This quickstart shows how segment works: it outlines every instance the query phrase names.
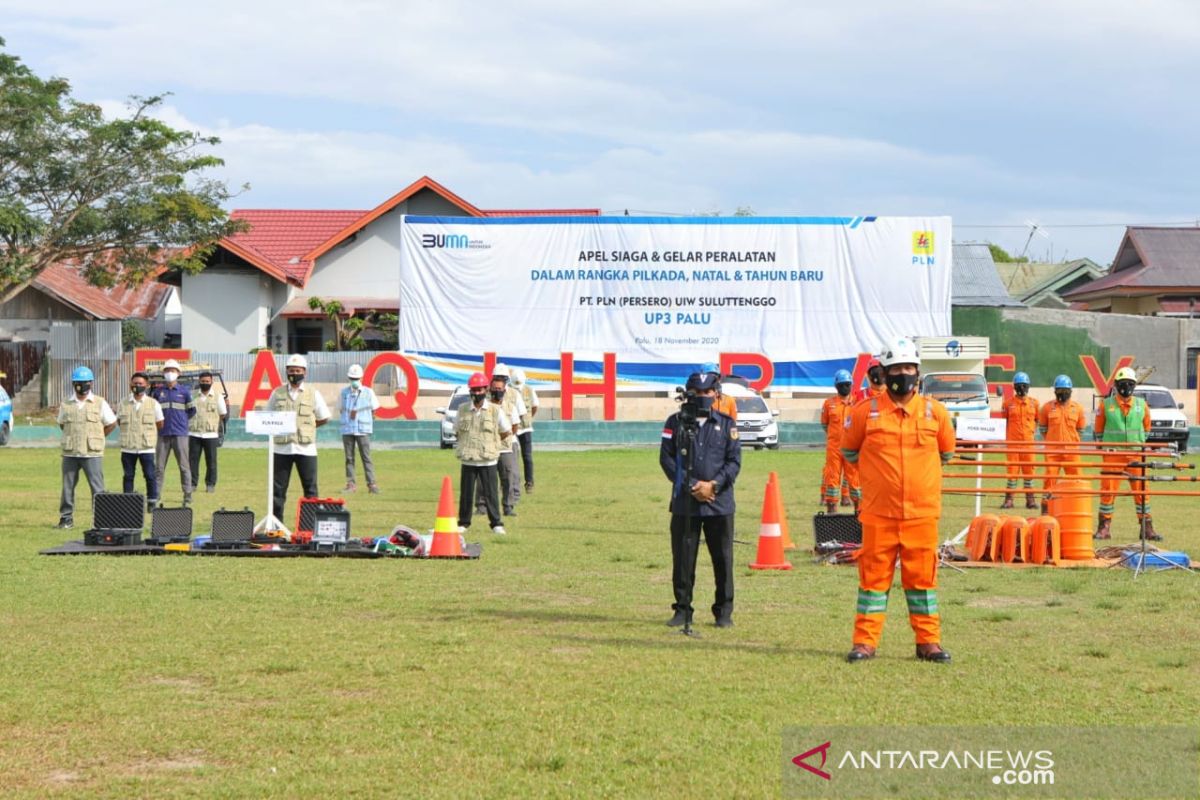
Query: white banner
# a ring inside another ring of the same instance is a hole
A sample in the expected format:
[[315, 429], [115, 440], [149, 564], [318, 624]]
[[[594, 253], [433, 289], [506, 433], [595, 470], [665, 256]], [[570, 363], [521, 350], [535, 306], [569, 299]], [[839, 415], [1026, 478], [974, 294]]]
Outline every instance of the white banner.
[[682, 218], [596, 217], [457, 218], [407, 216], [402, 223], [400, 345], [425, 379], [461, 381], [489, 350], [507, 364], [524, 368], [532, 380], [557, 381], [561, 352], [574, 354], [576, 376], [598, 377], [603, 353], [616, 354], [618, 386], [639, 388], [673, 386], [702, 363], [717, 361], [722, 353], [753, 353], [773, 362], [775, 388], [829, 387], [835, 370], [852, 368], [858, 353], [876, 353], [892, 337], [950, 335], [951, 223], [948, 217]]

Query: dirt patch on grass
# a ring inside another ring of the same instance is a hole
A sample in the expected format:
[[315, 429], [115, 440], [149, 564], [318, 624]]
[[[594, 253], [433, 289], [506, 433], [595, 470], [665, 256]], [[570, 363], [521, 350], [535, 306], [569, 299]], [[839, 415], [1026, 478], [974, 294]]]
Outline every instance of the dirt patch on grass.
[[86, 780], [85, 776], [78, 772], [67, 770], [55, 770], [47, 775], [45, 781], [49, 785], [58, 787], [74, 785]]
[[127, 775], [136, 777], [161, 772], [174, 772], [199, 769], [208, 765], [199, 752], [192, 752], [153, 758], [141, 759], [124, 766], [121, 772]]
[[988, 596], [969, 599], [966, 603], [967, 607], [992, 609], [999, 608], [1030, 607], [1039, 607], [1045, 604], [1044, 598], [1013, 597], [999, 596]]
[[184, 676], [155, 676], [148, 679], [148, 683], [152, 685], [176, 688], [185, 691], [199, 691], [207, 688], [209, 682], [207, 678]]

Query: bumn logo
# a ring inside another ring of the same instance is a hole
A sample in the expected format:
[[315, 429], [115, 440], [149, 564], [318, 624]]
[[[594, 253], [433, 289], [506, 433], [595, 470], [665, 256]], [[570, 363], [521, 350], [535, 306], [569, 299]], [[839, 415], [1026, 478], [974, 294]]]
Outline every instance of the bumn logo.
[[422, 246], [426, 248], [436, 248], [459, 249], [467, 248], [469, 244], [468, 236], [461, 234], [444, 234], [440, 235], [432, 234], [423, 234], [421, 238]]
[[[826, 780], [831, 780], [831, 774], [822, 769], [825, 765], [831, 742], [828, 741], [794, 757], [791, 762], [799, 767], [808, 771], [817, 776]], [[810, 757], [818, 753], [820, 754], [820, 764], [818, 768], [804, 762]]]

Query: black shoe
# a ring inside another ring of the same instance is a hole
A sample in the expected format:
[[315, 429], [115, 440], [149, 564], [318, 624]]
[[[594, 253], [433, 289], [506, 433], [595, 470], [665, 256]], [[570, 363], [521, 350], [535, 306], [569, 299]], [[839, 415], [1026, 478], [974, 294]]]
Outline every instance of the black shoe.
[[215, 493], [215, 486], [206, 486], [206, 493]]
[[517, 514], [514, 508], [510, 506], [506, 508], [503, 512], [504, 516], [514, 517], [518, 515]]
[[680, 627], [689, 622], [689, 616], [686, 611], [681, 610], [677, 610], [671, 619], [666, 622], [666, 625], [670, 627]]
[[730, 614], [722, 614], [724, 615], [717, 616], [715, 620], [715, 626], [718, 628], [728, 628], [733, 627], [733, 622]]
[[951, 656], [947, 651], [943, 650], [939, 644], [932, 643], [930, 644], [918, 644], [916, 647], [916, 656], [919, 660], [937, 663], [949, 663], [951, 660]]
[[64, 529], [64, 530], [73, 528], [74, 524], [72, 519], [68, 518], [62, 518], [56, 526], [57, 529]]
[[855, 644], [850, 652], [846, 655], [846, 662], [853, 663], [873, 659], [876, 653], [876, 648], [863, 644]]
[[526, 494], [532, 494], [534, 489], [534, 483], [526, 483], [524, 487]]

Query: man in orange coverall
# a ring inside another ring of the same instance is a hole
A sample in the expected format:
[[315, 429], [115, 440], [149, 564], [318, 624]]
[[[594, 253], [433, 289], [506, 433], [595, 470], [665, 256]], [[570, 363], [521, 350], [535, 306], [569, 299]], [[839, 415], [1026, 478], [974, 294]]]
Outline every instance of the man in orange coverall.
[[837, 506], [840, 486], [848, 486], [850, 499], [857, 513], [861, 497], [857, 466], [847, 461], [841, 450], [841, 442], [846, 413], [854, 406], [850, 397], [852, 376], [845, 368], [834, 374], [835, 394], [824, 401], [821, 412], [820, 421], [826, 435], [826, 451], [822, 482], [822, 497], [827, 513], [835, 513]]
[[[1054, 380], [1055, 401], [1042, 405], [1038, 414], [1038, 424], [1043, 438], [1049, 449], [1054, 447], [1053, 443], [1067, 443], [1059, 449], [1072, 450], [1071, 443], [1078, 444], [1081, 440], [1081, 432], [1086, 426], [1086, 416], [1082, 406], [1071, 400], [1073, 385], [1069, 376], [1060, 373]], [[1043, 514], [1048, 510], [1047, 502], [1060, 470], [1066, 478], [1081, 475], [1080, 456], [1072, 453], [1058, 454], [1048, 453], [1044, 456], [1046, 467], [1046, 475], [1043, 487], [1045, 495], [1042, 505]]]
[[[1039, 405], [1037, 401], [1028, 395], [1030, 380], [1026, 372], [1018, 372], [1013, 376], [1014, 395], [1004, 401], [1001, 413], [1006, 422], [1006, 440], [1013, 448], [1031, 450], [1036, 431]], [[1026, 497], [1026, 509], [1033, 509], [1038, 507], [1033, 490], [1034, 462], [1032, 453], [1009, 453], [1007, 460], [1011, 462], [1007, 469], [1006, 492], [1001, 509], [1014, 509], [1013, 495], [1017, 485], [1018, 475], [1022, 476]]]
[[841, 444], [848, 461], [858, 464], [863, 493], [861, 512], [863, 544], [858, 561], [860, 582], [852, 649], [846, 658], [851, 663], [874, 658], [881, 636], [898, 554], [901, 564], [901, 580], [916, 641], [917, 659], [947, 664], [951, 655], [940, 646], [940, 621], [936, 591], [938, 525], [941, 509], [942, 464], [954, 457], [955, 433], [946, 408], [936, 400], [915, 394], [919, 378], [920, 356], [915, 343], [903, 337], [889, 344], [879, 359], [885, 371], [886, 392], [852, 407]]
[[[1145, 399], [1134, 395], [1137, 380], [1133, 369], [1125, 367], [1117, 371], [1114, 382], [1115, 392], [1098, 407], [1094, 424], [1094, 436], [1097, 441], [1145, 443], [1151, 427], [1151, 417]], [[1118, 476], [1104, 476], [1101, 481], [1101, 492], [1098, 527], [1094, 539], [1111, 539], [1111, 520], [1115, 505], [1115, 494], [1122, 479]], [[1144, 476], [1146, 470], [1127, 466], [1148, 457], [1142, 448], [1124, 448], [1103, 456], [1103, 473], [1130, 473]], [[1154, 530], [1144, 481], [1130, 479], [1139, 526], [1139, 538], [1144, 535], [1147, 540], [1159, 541], [1163, 537]]]

